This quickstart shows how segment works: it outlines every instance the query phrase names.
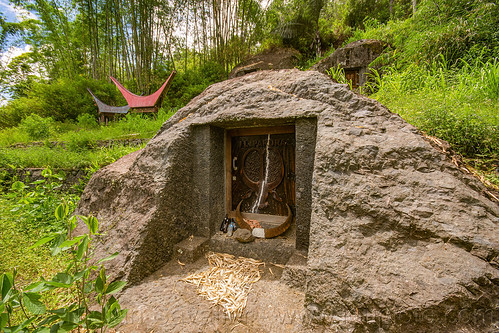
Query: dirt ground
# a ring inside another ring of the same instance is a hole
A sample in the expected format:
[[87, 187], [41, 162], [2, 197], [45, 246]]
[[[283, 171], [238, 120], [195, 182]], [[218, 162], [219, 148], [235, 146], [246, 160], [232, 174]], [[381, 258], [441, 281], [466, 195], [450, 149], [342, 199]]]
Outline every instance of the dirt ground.
[[236, 333], [251, 332], [303, 332], [301, 324], [303, 315], [304, 293], [288, 286], [279, 280], [282, 273], [282, 267], [270, 264], [266, 264], [262, 270], [262, 278], [254, 284], [249, 295], [247, 305], [241, 317], [231, 321], [221, 308], [212, 304], [196, 293], [196, 287], [179, 280], [196, 271], [208, 269], [207, 258], [203, 258], [192, 264], [182, 265], [175, 261], [170, 262], [139, 285], [127, 289], [120, 296], [120, 304], [129, 310], [127, 317], [116, 331], [129, 333], [190, 332], [232, 332]]

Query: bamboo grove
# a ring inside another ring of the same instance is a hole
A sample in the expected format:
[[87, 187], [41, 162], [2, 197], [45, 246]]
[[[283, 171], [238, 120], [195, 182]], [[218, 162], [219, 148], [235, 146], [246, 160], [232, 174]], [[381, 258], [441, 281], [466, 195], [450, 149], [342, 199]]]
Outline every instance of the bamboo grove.
[[73, 1], [63, 0], [20, 0], [15, 3], [27, 9], [37, 17], [40, 24], [18, 29], [25, 41], [32, 46], [32, 54], [45, 70], [48, 77], [72, 77], [80, 75], [95, 79], [106, 79], [110, 74], [126, 82], [133, 81], [137, 90], [146, 91], [158, 75], [163, 77], [165, 71], [173, 69], [185, 69], [189, 66], [197, 66], [210, 62], [220, 63], [226, 71], [252, 51], [261, 37], [265, 8], [261, 3], [255, 0], [172, 0], [168, 1], [148, 0], [77, 0]]
[[333, 47], [339, 46], [348, 34], [343, 23], [350, 16], [360, 18], [359, 22], [352, 20], [353, 25], [362, 25], [362, 17], [372, 13], [390, 13], [383, 16], [393, 16], [394, 8], [407, 8], [413, 0], [310, 0], [117, 0], [11, 0], [17, 7], [29, 12], [28, 18], [17, 23], [8, 23], [0, 13], [0, 51], [5, 51], [10, 37], [30, 46], [30, 53], [11, 61], [7, 68], [0, 68], [0, 85], [14, 98], [25, 96], [31, 80], [83, 77], [96, 80], [107, 80], [111, 74], [131, 88], [146, 94], [163, 80], [168, 72], [173, 69], [185, 72], [189, 68], [199, 68], [207, 64], [216, 64], [226, 73], [247, 56], [272, 45], [295, 47], [307, 57], [316, 57]]

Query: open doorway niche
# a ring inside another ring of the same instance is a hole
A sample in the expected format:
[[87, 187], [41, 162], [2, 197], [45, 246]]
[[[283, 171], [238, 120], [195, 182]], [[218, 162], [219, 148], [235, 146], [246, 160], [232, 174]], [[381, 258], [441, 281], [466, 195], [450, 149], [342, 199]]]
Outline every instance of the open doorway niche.
[[[285, 234], [288, 238], [292, 238], [292, 250], [308, 251], [309, 242], [312, 178], [315, 152], [316, 132], [316, 118], [303, 118], [269, 125], [247, 127], [241, 126], [221, 126], [205, 125], [194, 128], [195, 141], [193, 180], [193, 201], [197, 214], [196, 220], [201, 222], [198, 226], [196, 235], [212, 239], [212, 245], [216, 243], [224, 248], [214, 248], [230, 252], [231, 247], [221, 243], [224, 238], [220, 237], [218, 229], [224, 216], [235, 217], [236, 206], [241, 202], [241, 211], [245, 217], [260, 221], [267, 226], [278, 224], [287, 217], [287, 203], [290, 207], [294, 217], [292, 227]], [[271, 251], [272, 247], [267, 245], [277, 244], [276, 248], [280, 248], [278, 239], [263, 239], [261, 243]], [[262, 192], [261, 183], [266, 176], [268, 182]], [[254, 244], [246, 247], [258, 246]]]

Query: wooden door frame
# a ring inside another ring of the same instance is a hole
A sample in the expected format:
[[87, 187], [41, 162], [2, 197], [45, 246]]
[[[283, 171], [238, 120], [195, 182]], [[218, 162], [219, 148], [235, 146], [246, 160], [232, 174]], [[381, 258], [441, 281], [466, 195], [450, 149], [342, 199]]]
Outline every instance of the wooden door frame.
[[[246, 136], [274, 134], [295, 134], [296, 132], [295, 125], [285, 125], [281, 126], [257, 127], [227, 129], [225, 135], [225, 185], [226, 197], [225, 201], [226, 205], [225, 209], [227, 216], [235, 218], [235, 211], [231, 211], [232, 201], [232, 155], [231, 157], [232, 149], [232, 137], [239, 136]], [[271, 222], [279, 223], [282, 218], [286, 218], [285, 216], [281, 217], [282, 216], [263, 214], [243, 213], [254, 219], [263, 216]]]

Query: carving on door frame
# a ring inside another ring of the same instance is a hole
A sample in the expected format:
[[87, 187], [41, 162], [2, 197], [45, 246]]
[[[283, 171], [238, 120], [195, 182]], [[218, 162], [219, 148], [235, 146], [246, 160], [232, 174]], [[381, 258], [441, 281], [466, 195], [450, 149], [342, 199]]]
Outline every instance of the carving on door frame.
[[[247, 128], [231, 129], [226, 131], [225, 146], [225, 159], [226, 163], [225, 167], [226, 175], [226, 185], [225, 183], [226, 191], [226, 213], [231, 217], [236, 217], [236, 211], [232, 209], [232, 171], [234, 162], [232, 159], [232, 137], [245, 136], [249, 136], [281, 134], [295, 134], [295, 125], [289, 125], [287, 126], [261, 127], [255, 128]], [[244, 213], [254, 218], [263, 218], [270, 223], [281, 223], [281, 220], [286, 218], [285, 216], [251, 213]]]

